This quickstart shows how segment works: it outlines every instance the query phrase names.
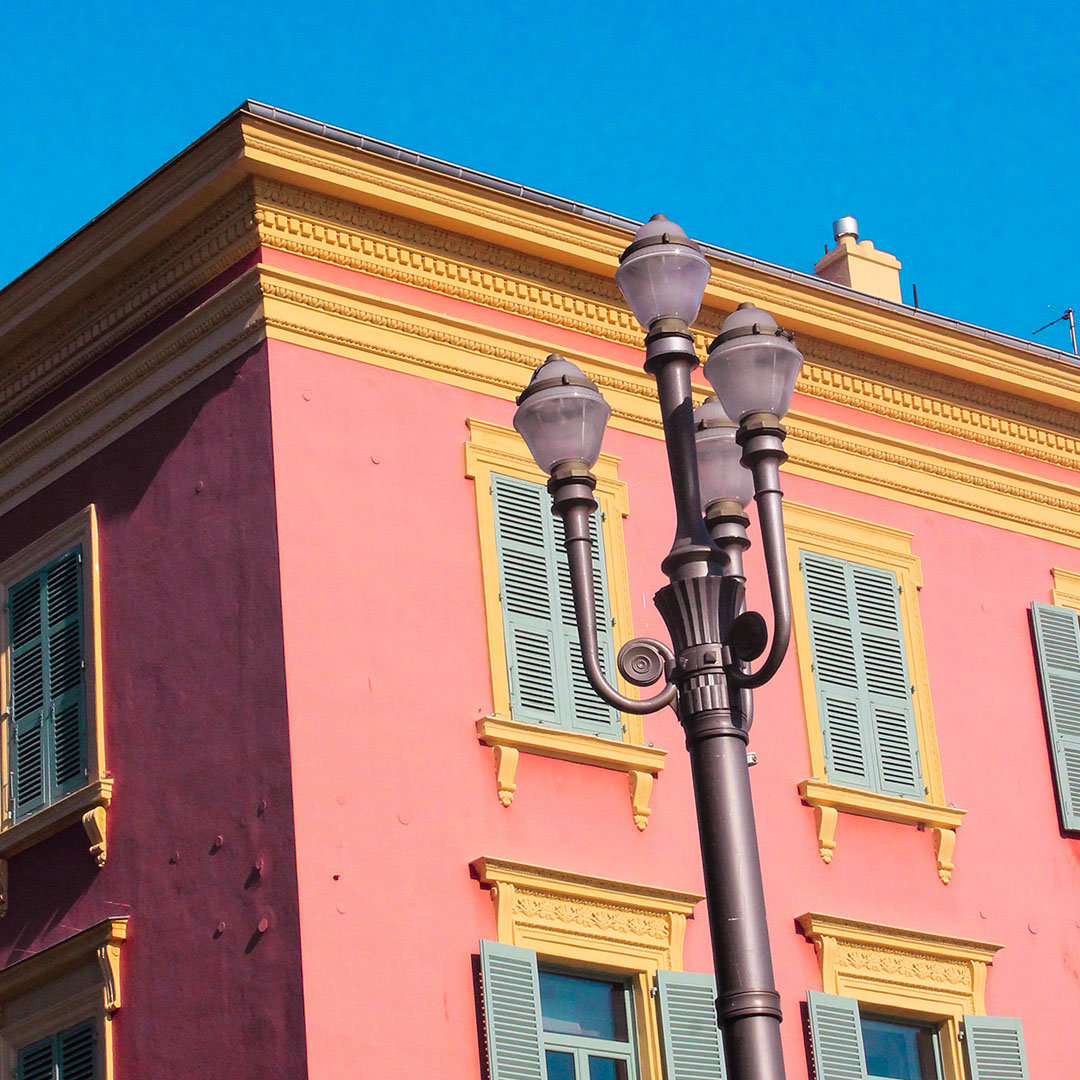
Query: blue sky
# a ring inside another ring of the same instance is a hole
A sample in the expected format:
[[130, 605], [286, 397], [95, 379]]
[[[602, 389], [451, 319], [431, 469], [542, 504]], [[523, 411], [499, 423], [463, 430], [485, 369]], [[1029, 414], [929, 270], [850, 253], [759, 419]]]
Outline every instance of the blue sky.
[[[453, 2], [172, 3], [156, 6], [127, 2], [34, 4], [10, 0], [0, 32], [0, 73], [6, 150], [0, 190], [7, 213], [0, 282], [5, 284], [249, 97], [639, 219], [661, 210], [703, 240], [801, 270], [811, 270], [840, 214], [858, 216], [863, 236], [902, 259], [905, 300], [916, 283], [922, 307], [1022, 337], [1080, 301], [1080, 133], [1080, 5], [1033, 0], [1016, 5], [914, 0], [902, 3], [563, 2], [488, 5]], [[1068, 350], [1068, 329], [1061, 322], [1036, 339]]]

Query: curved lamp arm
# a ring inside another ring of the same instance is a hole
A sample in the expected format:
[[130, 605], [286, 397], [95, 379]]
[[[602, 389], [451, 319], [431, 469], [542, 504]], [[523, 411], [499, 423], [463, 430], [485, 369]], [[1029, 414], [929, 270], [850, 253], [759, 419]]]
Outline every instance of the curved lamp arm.
[[[653, 713], [673, 703], [678, 690], [670, 678], [674, 657], [666, 646], [650, 639], [636, 639], [624, 646], [619, 658], [621, 668], [629, 680], [646, 686], [664, 673], [667, 677], [667, 684], [656, 696], [641, 700], [630, 698], [622, 694], [608, 682], [601, 668], [598, 644], [592, 554], [589, 519], [596, 502], [575, 499], [570, 505], [561, 504], [557, 497], [555, 509], [563, 518], [565, 538], [579, 639], [585, 672], [596, 693], [609, 704], [623, 712], [639, 715]], [[633, 676], [635, 672], [642, 677], [652, 674], [652, 678], [641, 682]]]
[[786, 459], [780, 438], [770, 431], [752, 435], [746, 440], [744, 456], [754, 474], [756, 503], [772, 603], [773, 619], [772, 640], [767, 658], [756, 672], [747, 672], [737, 668], [728, 669], [728, 675], [732, 685], [742, 688], [753, 688], [763, 685], [776, 673], [786, 653], [791, 637], [792, 614], [782, 507], [782, 493], [779, 480], [779, 464]]

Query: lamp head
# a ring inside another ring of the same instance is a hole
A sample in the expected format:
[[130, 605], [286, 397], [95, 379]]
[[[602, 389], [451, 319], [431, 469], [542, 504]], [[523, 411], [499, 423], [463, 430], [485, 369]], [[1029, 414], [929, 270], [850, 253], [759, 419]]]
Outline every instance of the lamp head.
[[616, 283], [640, 324], [647, 332], [659, 319], [675, 319], [689, 326], [697, 317], [711, 269], [699, 246], [687, 236], [683, 229], [658, 213], [639, 228], [620, 258], [620, 265], [615, 276]]
[[741, 465], [742, 451], [736, 442], [737, 424], [728, 417], [716, 396], [711, 395], [694, 410], [695, 434], [702, 510], [719, 501], [734, 501], [744, 508], [754, 497], [754, 485], [751, 471]]
[[796, 379], [803, 362], [802, 355], [793, 343], [793, 334], [780, 328], [771, 315], [746, 301], [725, 319], [720, 332], [711, 345], [704, 370], [725, 412], [739, 422], [752, 413], [766, 413], [781, 419], [789, 408]]
[[554, 352], [537, 368], [528, 385], [518, 398], [513, 424], [525, 441], [538, 466], [549, 476], [558, 464], [568, 461], [580, 462], [590, 469], [598, 458], [604, 430], [611, 410], [594, 383], [586, 377], [579, 367]]

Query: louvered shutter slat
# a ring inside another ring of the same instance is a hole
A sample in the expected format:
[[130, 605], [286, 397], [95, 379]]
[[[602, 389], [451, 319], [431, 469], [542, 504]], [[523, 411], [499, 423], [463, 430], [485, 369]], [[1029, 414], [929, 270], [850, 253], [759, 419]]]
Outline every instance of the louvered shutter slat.
[[[569, 662], [571, 716], [569, 725], [572, 729], [609, 738], [621, 738], [621, 723], [618, 713], [599, 697], [589, 681], [584, 668], [575, 614], [568, 558], [565, 547], [565, 534], [562, 519], [555, 517], [552, 521], [562, 626]], [[601, 670], [608, 676], [614, 669], [614, 653], [606, 573], [606, 564], [599, 509], [590, 516], [590, 536], [592, 543], [594, 600]]]
[[801, 555], [815, 679], [828, 778], [836, 782], [864, 788], [872, 786], [872, 774], [868, 754], [872, 751], [867, 704], [861, 689], [857, 659], [853, 610], [843, 561], [804, 550]]
[[11, 702], [13, 735], [14, 813], [17, 820], [46, 804], [48, 794], [45, 719], [45, 634], [42, 604], [42, 575], [38, 573], [14, 585], [9, 592], [9, 609], [11, 649]]
[[57, 1038], [57, 1055], [59, 1062], [59, 1071], [58, 1080], [95, 1080], [97, 1074], [95, 1050], [95, 1031], [93, 1022], [89, 1021], [62, 1033]]
[[500, 590], [510, 683], [512, 715], [520, 721], [553, 725], [559, 722], [561, 707], [557, 684], [557, 653], [560, 637], [552, 615], [557, 609], [551, 547], [544, 525], [547, 495], [542, 486], [498, 474], [491, 474], [500, 580]]
[[546, 1062], [541, 1043], [542, 1028], [539, 983], [536, 955], [532, 950], [481, 940], [480, 946], [482, 993], [490, 1080], [547, 1080]]
[[721, 1036], [717, 1023], [715, 1004], [715, 981], [711, 975], [661, 970], [657, 972], [658, 997], [666, 1080], [725, 1080], [726, 1075]]
[[854, 999], [811, 991], [807, 994], [813, 1058], [816, 1080], [868, 1080], [858, 1004]]
[[17, 1053], [17, 1060], [15, 1074], [17, 1080], [54, 1080], [54, 1040], [50, 1038], [20, 1049]]
[[1015, 1018], [964, 1015], [964, 1042], [970, 1080], [1028, 1080], [1029, 1075], [1021, 1021]]
[[1080, 830], [1080, 627], [1076, 613], [1069, 609], [1041, 603], [1033, 603], [1031, 607], [1041, 689], [1062, 827], [1067, 830]]
[[874, 736], [880, 791], [921, 799], [924, 795], [905, 646], [896, 575], [890, 570], [850, 563], [848, 571], [858, 619], [858, 632], [872, 732]]

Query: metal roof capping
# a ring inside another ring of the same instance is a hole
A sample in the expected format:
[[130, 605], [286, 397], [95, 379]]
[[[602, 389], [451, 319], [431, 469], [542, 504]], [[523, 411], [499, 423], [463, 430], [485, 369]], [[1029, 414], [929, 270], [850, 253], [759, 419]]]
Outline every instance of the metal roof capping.
[[[641, 222], [468, 168], [253, 100], [247, 100], [239, 110], [376, 154], [605, 224], [625, 229], [632, 234]], [[846, 296], [887, 309], [902, 311], [909, 317], [934, 326], [953, 330], [1059, 361], [1077, 364], [1077, 358], [1070, 353], [905, 304], [877, 298], [814, 276], [700, 241], [703, 251], [716, 258], [794, 281], [819, 290]]]

